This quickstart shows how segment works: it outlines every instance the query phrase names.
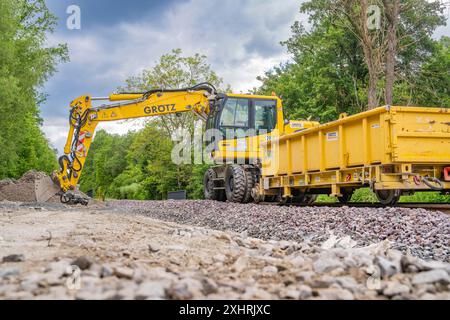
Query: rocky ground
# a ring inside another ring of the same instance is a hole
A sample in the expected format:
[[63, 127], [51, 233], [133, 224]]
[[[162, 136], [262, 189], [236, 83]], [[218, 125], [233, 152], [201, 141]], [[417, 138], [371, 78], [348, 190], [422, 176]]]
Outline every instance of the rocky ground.
[[[429, 253], [448, 261], [448, 216], [416, 210], [371, 212], [361, 209], [316, 208], [314, 212], [307, 208], [258, 207], [251, 205], [234, 205], [209, 202], [150, 202], [145, 205], [139, 202], [117, 202], [85, 208], [69, 208], [59, 204], [26, 204], [2, 202], [0, 206], [0, 299], [306, 299], [450, 299], [450, 264], [442, 261], [422, 260], [412, 255], [420, 252], [420, 243], [424, 246], [423, 256]], [[394, 250], [392, 246], [404, 249], [399, 243], [416, 249], [411, 253]]]
[[265, 206], [252, 204], [246, 205], [209, 201], [181, 201], [177, 202], [137, 201], [113, 201], [108, 203], [110, 208], [119, 212], [132, 212], [163, 220], [200, 226], [226, 231], [231, 230], [241, 233], [245, 232], [250, 236], [267, 240], [291, 240], [317, 246], [329, 238], [332, 233], [339, 237], [350, 236], [360, 247], [386, 240], [390, 241], [393, 248], [426, 259], [433, 259], [450, 262], [450, 215], [439, 212], [432, 212], [422, 209], [396, 208], [316, 207], [293, 207]]

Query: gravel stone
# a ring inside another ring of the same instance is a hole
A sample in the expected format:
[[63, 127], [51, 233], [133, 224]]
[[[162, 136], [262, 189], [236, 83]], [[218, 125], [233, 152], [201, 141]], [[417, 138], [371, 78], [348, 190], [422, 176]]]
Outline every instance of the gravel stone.
[[113, 273], [116, 277], [121, 278], [132, 279], [134, 275], [134, 270], [126, 267], [116, 267], [115, 269], [114, 267]]
[[397, 264], [388, 260], [389, 259], [384, 258], [380, 256], [377, 256], [374, 261], [379, 267], [381, 273], [381, 277], [388, 277], [392, 276], [401, 271], [400, 269], [399, 271]]
[[354, 296], [353, 295], [350, 291], [343, 289], [327, 288], [329, 289], [322, 289], [318, 290], [319, 296], [321, 299], [328, 300], [354, 300]]
[[388, 282], [383, 292], [384, 295], [390, 297], [403, 294], [408, 294], [410, 291], [410, 287], [406, 285], [396, 282]]
[[135, 297], [135, 298], [139, 300], [154, 299], [152, 300], [159, 299], [164, 299], [166, 295], [166, 290], [169, 286], [168, 282], [166, 281], [148, 281], [141, 284], [136, 292]]
[[12, 268], [8, 269], [4, 269], [0, 270], [0, 279], [4, 278], [8, 278], [12, 277], [17, 276], [20, 274], [20, 269]]
[[338, 268], [343, 267], [343, 263], [336, 259], [325, 257], [324, 258], [320, 258], [313, 263], [314, 270], [319, 273], [323, 273], [332, 271], [334, 269]]
[[2, 260], [4, 264], [5, 263], [11, 263], [24, 262], [25, 260], [25, 256], [21, 254], [11, 254], [13, 255], [4, 256]]
[[248, 259], [244, 257], [239, 257], [235, 262], [232, 267], [232, 269], [236, 272], [240, 273], [246, 269], [248, 265]]
[[307, 299], [308, 298], [312, 297], [313, 293], [311, 288], [309, 286], [305, 285], [300, 285], [298, 289], [298, 299], [303, 300]]
[[423, 272], [417, 274], [413, 277], [412, 282], [414, 285], [440, 282], [446, 284], [450, 284], [450, 277], [445, 270], [439, 269]]
[[264, 267], [262, 271], [263, 273], [264, 274], [269, 276], [276, 275], [278, 272], [278, 268], [274, 266], [268, 266]]
[[150, 243], [148, 246], [149, 252], [152, 253], [156, 253], [160, 251], [160, 246], [158, 244], [154, 243]]
[[[386, 209], [334, 208], [307, 208], [226, 204], [209, 201], [168, 201], [147, 203], [124, 201], [115, 208], [100, 207], [95, 215], [82, 208], [72, 209], [76, 216], [58, 207], [55, 213], [49, 203], [42, 206], [46, 210], [36, 213], [32, 204], [20, 204], [17, 214], [12, 214], [0, 204], [0, 222], [3, 236], [8, 239], [18, 238], [22, 241], [8, 243], [11, 252], [22, 252], [28, 258], [18, 271], [5, 264], [0, 270], [0, 299], [253, 299], [450, 299], [450, 264], [445, 262], [448, 255], [448, 217], [420, 210], [395, 208]], [[58, 242], [65, 245], [58, 248], [48, 248], [42, 256], [35, 257], [31, 244], [41, 237], [46, 221], [52, 221], [54, 230], [58, 230]], [[76, 264], [82, 269], [80, 290], [72, 290], [67, 286], [72, 274], [71, 264]], [[161, 222], [160, 219], [172, 219], [179, 223]], [[95, 264], [87, 257], [82, 254], [95, 256]], [[22, 230], [28, 228], [34, 232], [24, 234]], [[79, 256], [73, 263], [68, 257], [74, 257]], [[75, 233], [72, 228], [74, 222], [77, 227]]]
[[77, 266], [82, 270], [86, 270], [90, 268], [92, 264], [92, 260], [84, 256], [81, 256], [72, 261], [71, 265], [73, 265]]

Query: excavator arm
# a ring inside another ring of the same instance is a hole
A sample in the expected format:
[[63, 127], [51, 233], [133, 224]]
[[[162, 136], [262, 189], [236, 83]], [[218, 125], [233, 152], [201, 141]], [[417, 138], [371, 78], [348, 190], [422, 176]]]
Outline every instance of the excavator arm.
[[[59, 188], [59, 193], [62, 203], [87, 205], [87, 199], [74, 193], [80, 177], [94, 136], [95, 129], [100, 122], [159, 116], [192, 112], [200, 118], [206, 120], [211, 108], [218, 99], [215, 87], [207, 83], [203, 83], [190, 88], [170, 90], [157, 89], [142, 93], [125, 93], [113, 94], [108, 97], [100, 98], [88, 96], [81, 96], [70, 103], [70, 127], [63, 155], [59, 160], [60, 170], [53, 173], [52, 178]], [[114, 103], [93, 106], [93, 102], [104, 100]]]

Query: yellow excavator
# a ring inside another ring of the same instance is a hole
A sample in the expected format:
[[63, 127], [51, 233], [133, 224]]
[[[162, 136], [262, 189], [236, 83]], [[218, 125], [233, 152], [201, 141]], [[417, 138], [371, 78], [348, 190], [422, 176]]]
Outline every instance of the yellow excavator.
[[[213, 147], [210, 154], [216, 165], [207, 171], [204, 178], [204, 193], [206, 199], [244, 203], [249, 202], [258, 197], [262, 154], [261, 144], [279, 136], [304, 130], [320, 125], [312, 121], [289, 121], [284, 118], [281, 98], [270, 96], [218, 93], [214, 85], [202, 83], [189, 88], [179, 89], [156, 89], [145, 92], [112, 94], [108, 97], [81, 96], [71, 102], [69, 119], [70, 127], [63, 155], [59, 160], [60, 170], [53, 173], [52, 178], [58, 188], [61, 202], [68, 204], [88, 204], [89, 199], [76, 192], [78, 183], [94, 136], [95, 129], [100, 122], [178, 114], [190, 112], [206, 122], [206, 129], [216, 129], [220, 136], [213, 137]], [[108, 104], [98, 104], [98, 101], [109, 101]], [[314, 198], [301, 200], [312, 201]]]

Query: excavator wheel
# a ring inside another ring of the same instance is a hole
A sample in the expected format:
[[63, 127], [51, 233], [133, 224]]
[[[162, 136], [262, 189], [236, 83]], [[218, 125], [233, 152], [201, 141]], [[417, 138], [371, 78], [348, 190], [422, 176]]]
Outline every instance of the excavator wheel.
[[227, 167], [225, 175], [225, 187], [226, 197], [228, 201], [236, 203], [243, 203], [246, 197], [246, 191], [248, 182], [246, 173], [243, 167], [239, 165], [232, 165]]
[[248, 203], [252, 201], [253, 200], [252, 191], [253, 187], [254, 189], [255, 181], [254, 176], [252, 172], [253, 171], [248, 170], [246, 171], [244, 171], [246, 180], [246, 189], [243, 201], [243, 203]]
[[221, 190], [214, 189], [215, 185], [214, 184], [214, 179], [218, 178], [217, 177], [217, 173], [212, 169], [208, 169], [210, 170], [207, 170], [204, 176], [204, 193], [205, 199], [210, 200], [221, 201], [225, 201], [225, 191]]

